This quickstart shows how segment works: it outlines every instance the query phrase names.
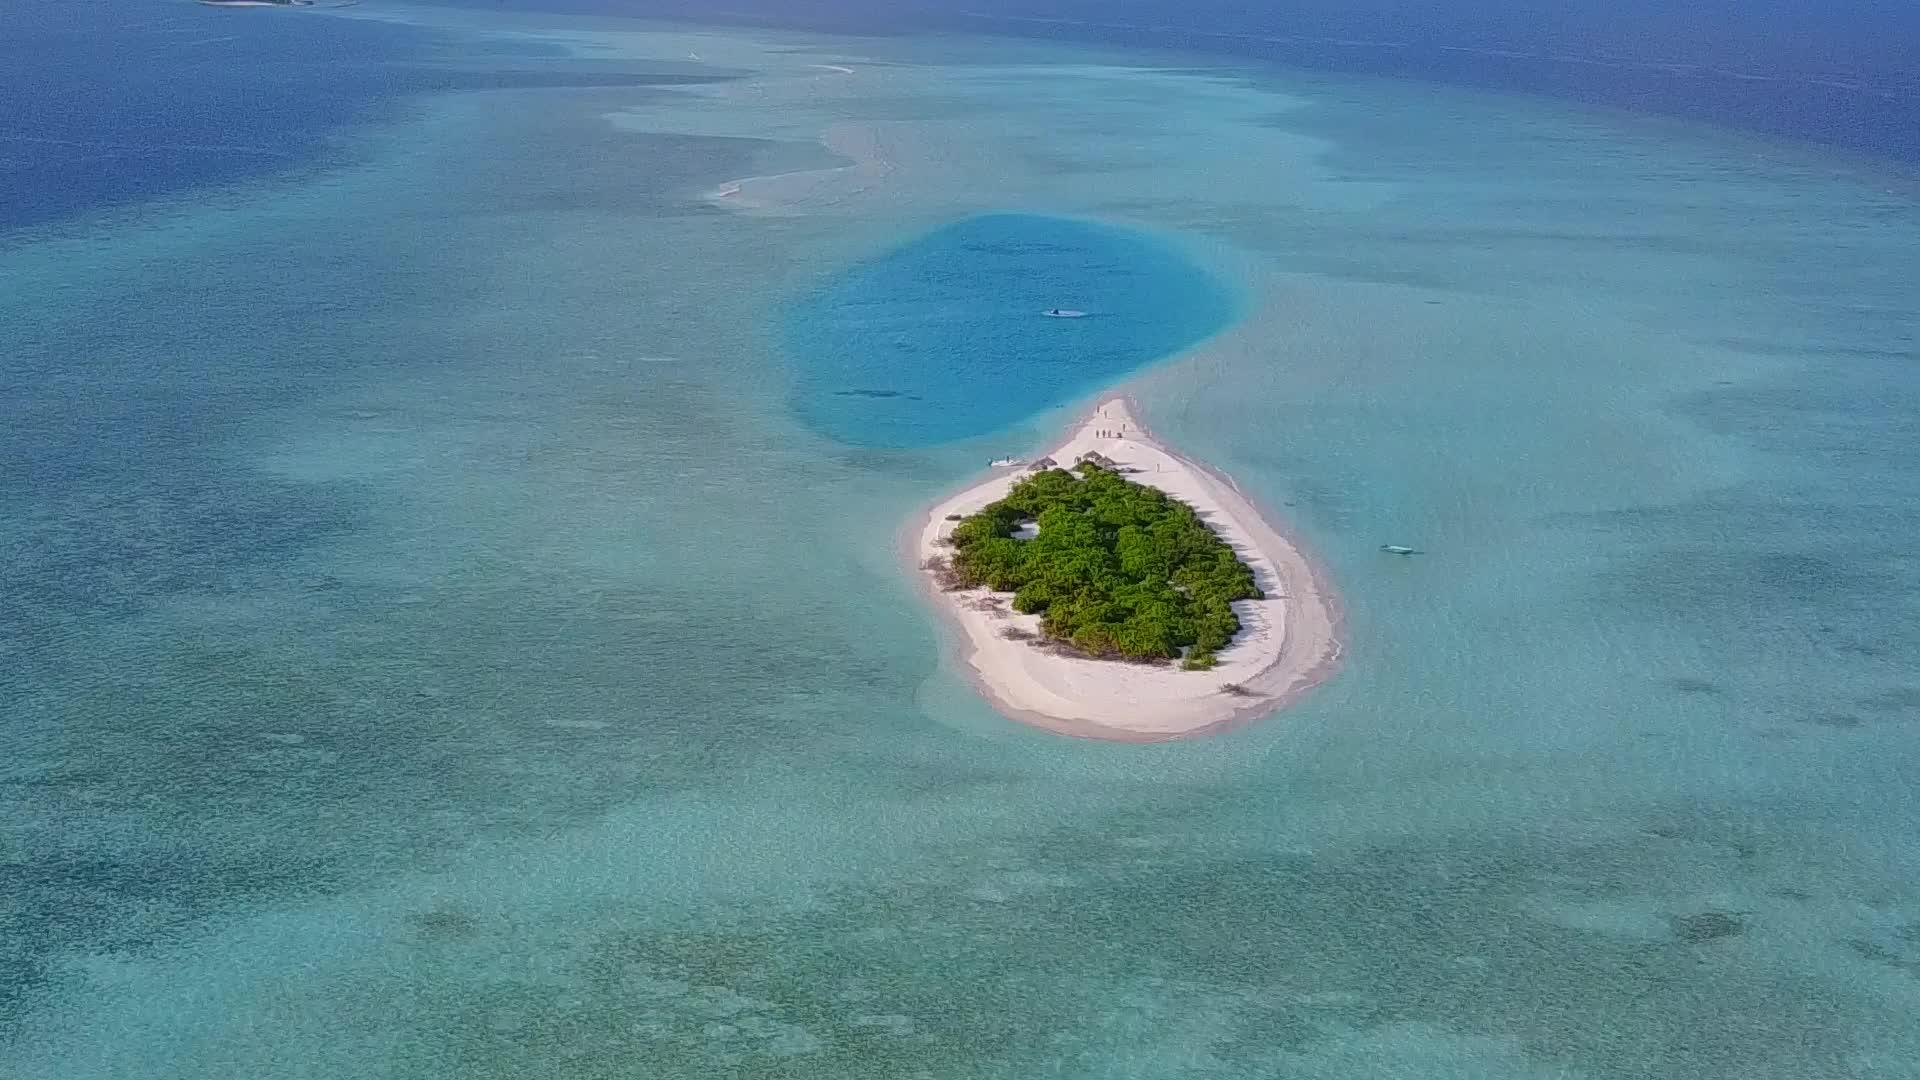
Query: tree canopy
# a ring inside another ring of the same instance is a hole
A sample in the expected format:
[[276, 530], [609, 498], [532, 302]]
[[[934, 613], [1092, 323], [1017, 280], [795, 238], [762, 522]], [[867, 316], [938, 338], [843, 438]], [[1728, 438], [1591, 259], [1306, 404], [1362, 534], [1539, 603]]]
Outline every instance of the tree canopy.
[[[1207, 669], [1241, 627], [1230, 603], [1263, 597], [1252, 571], [1199, 517], [1192, 507], [1102, 466], [1084, 463], [1074, 472], [1053, 468], [1022, 479], [1005, 498], [962, 520], [953, 530], [953, 571], [964, 585], [1013, 593], [1012, 607], [1021, 612], [1041, 615], [1044, 636], [1095, 657], [1141, 660], [1182, 659], [1189, 669]], [[1031, 522], [1039, 527], [1033, 539], [1016, 538], [1021, 525]]]

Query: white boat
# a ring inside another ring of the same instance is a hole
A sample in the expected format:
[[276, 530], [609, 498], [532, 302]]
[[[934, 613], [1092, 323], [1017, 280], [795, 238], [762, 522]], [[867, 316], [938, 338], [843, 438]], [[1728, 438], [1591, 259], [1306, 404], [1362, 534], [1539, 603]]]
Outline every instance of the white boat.
[[1041, 312], [1044, 316], [1054, 318], [1081, 318], [1087, 316], [1087, 312], [1073, 309], [1055, 308]]
[[1003, 457], [990, 460], [990, 467], [997, 468], [1016, 467], [1024, 463], [1019, 459], [1008, 457]]

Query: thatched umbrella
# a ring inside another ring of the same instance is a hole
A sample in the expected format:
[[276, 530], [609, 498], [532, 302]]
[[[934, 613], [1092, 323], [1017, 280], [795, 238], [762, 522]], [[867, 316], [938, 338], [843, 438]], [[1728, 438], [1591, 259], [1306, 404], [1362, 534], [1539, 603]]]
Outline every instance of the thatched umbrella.
[[1030, 471], [1043, 471], [1059, 467], [1058, 464], [1052, 457], [1043, 457], [1029, 464]]

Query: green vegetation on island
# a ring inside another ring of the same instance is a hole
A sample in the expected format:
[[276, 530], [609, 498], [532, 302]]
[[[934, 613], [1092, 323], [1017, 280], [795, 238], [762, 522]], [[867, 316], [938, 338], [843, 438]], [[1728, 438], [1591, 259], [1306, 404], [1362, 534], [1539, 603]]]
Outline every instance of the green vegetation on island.
[[[1075, 473], [1052, 468], [1022, 479], [1005, 498], [962, 520], [952, 531], [953, 556], [943, 568], [951, 588], [983, 587], [1013, 594], [1012, 606], [1021, 613], [1040, 614], [1045, 638], [1093, 657], [1146, 661], [1180, 659], [1188, 670], [1207, 669], [1241, 627], [1231, 602], [1262, 597], [1252, 570], [1203, 522], [1192, 507], [1098, 464], [1082, 463]], [[1016, 535], [1029, 522], [1039, 530], [1028, 540]]]

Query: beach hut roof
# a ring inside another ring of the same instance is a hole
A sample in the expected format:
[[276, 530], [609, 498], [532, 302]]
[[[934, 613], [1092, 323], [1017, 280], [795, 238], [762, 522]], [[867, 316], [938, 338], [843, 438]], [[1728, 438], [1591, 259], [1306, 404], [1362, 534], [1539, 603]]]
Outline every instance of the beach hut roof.
[[1037, 471], [1055, 468], [1058, 464], [1052, 457], [1042, 457], [1031, 463], [1030, 468]]

